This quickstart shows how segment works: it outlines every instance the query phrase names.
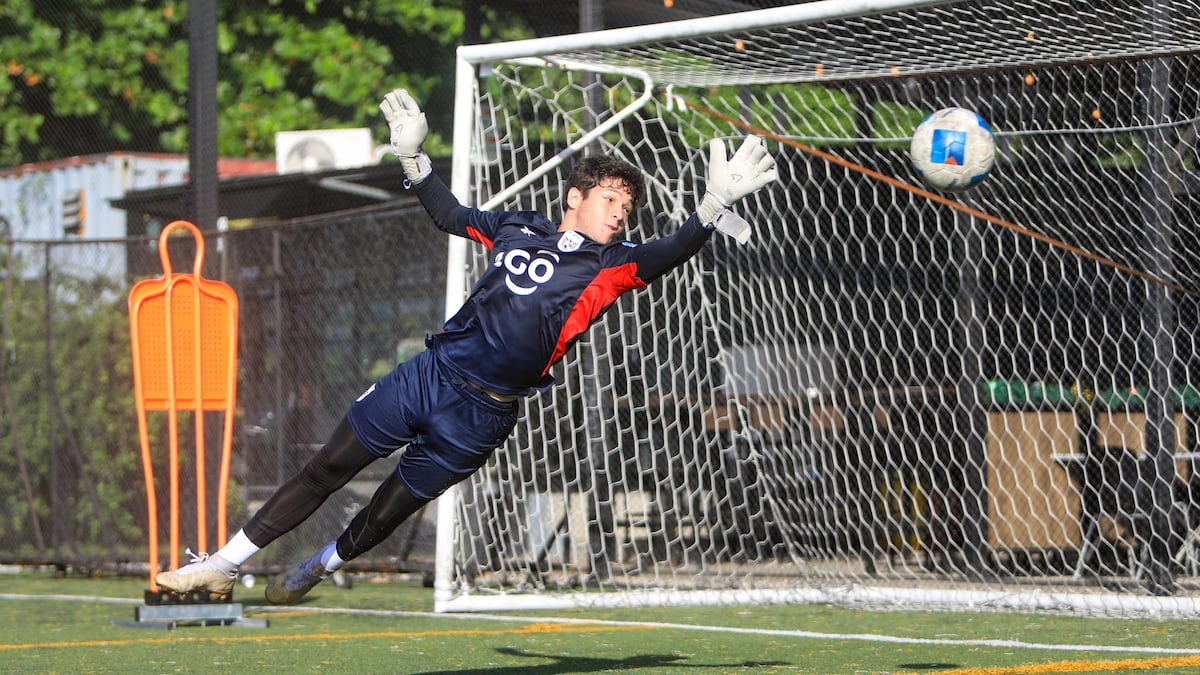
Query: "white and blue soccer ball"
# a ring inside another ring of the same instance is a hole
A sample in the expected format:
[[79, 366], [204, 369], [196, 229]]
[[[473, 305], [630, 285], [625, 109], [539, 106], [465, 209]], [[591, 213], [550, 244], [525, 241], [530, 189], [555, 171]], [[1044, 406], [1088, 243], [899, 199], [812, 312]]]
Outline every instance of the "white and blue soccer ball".
[[937, 111], [921, 122], [914, 132], [910, 148], [911, 161], [924, 183], [936, 190], [946, 192], [962, 192], [982, 182], [993, 168], [995, 154], [995, 139], [990, 125], [974, 111], [958, 107], [951, 107]]

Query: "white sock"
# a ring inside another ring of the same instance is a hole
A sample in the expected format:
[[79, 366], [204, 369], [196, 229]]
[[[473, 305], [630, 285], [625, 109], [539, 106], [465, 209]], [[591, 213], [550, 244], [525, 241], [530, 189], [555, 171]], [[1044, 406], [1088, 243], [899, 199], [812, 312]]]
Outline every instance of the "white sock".
[[322, 565], [327, 572], [332, 572], [341, 568], [346, 563], [338, 554], [336, 548], [336, 541], [329, 544], [322, 550], [321, 555]]
[[227, 544], [215, 554], [232, 565], [232, 569], [227, 571], [236, 571], [239, 566], [259, 551], [260, 547], [251, 542], [241, 529], [239, 530]]

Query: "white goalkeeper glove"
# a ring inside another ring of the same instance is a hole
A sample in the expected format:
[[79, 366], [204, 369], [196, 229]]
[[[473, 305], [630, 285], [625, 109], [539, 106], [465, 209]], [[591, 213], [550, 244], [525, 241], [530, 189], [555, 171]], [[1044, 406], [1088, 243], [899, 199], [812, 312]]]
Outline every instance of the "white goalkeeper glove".
[[433, 171], [428, 155], [421, 148], [428, 134], [428, 126], [426, 118], [415, 99], [404, 89], [396, 89], [386, 95], [379, 106], [390, 127], [392, 150], [399, 159], [406, 177], [413, 183], [420, 182]]
[[737, 201], [776, 180], [778, 176], [774, 158], [770, 154], [762, 138], [752, 135], [746, 137], [732, 157], [727, 159], [725, 144], [720, 140], [714, 139], [709, 143], [710, 157], [706, 191], [696, 211], [701, 223], [711, 227], [723, 211]]

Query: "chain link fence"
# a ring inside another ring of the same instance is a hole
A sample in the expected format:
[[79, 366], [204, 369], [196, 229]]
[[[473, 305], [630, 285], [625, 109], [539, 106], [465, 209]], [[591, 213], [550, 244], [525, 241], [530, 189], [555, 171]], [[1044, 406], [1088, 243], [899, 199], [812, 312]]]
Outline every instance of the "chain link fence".
[[[147, 552], [147, 512], [133, 389], [127, 296], [136, 281], [163, 275], [157, 238], [146, 237], [115, 240], [4, 241], [0, 254], [3, 299], [0, 392], [0, 563], [53, 564], [62, 569], [144, 569]], [[359, 392], [423, 347], [425, 334], [439, 329], [444, 313], [447, 241], [420, 207], [394, 203], [389, 206], [208, 234], [202, 276], [228, 283], [240, 297], [239, 375], [228, 527], [231, 533], [282, 483], [307, 462]], [[258, 566], [278, 565], [337, 535], [393, 464], [388, 459], [377, 463], [328, 501], [314, 517], [254, 560]], [[432, 563], [433, 521], [415, 517], [360, 564], [399, 569], [426, 569]], [[194, 486], [194, 422], [183, 413], [180, 426], [181, 542], [197, 541]], [[159, 495], [166, 487], [166, 413], [149, 413]], [[191, 272], [196, 248], [191, 237], [179, 237], [168, 246], [174, 272]], [[221, 415], [208, 413], [204, 421], [206, 447], [220, 448]], [[208, 452], [215, 466], [206, 468], [216, 479], [218, 452]], [[215, 541], [216, 523], [210, 514], [208, 542]], [[169, 516], [161, 497], [160, 524]]]

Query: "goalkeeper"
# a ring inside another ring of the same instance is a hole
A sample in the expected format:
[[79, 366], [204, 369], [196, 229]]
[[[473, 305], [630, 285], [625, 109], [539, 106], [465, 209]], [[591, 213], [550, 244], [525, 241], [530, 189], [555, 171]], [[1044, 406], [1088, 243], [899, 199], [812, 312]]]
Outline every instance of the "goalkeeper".
[[722, 141], [711, 141], [706, 191], [694, 214], [672, 235], [640, 245], [619, 239], [635, 209], [645, 203], [645, 183], [639, 168], [612, 156], [587, 156], [577, 162], [568, 179], [561, 225], [533, 212], [485, 212], [463, 206], [435, 174], [422, 147], [428, 131], [424, 113], [406, 90], [395, 90], [379, 105], [390, 127], [392, 146], [412, 187], [439, 230], [479, 242], [488, 249], [490, 264], [459, 311], [444, 324], [444, 331], [427, 339], [427, 349], [372, 385], [354, 402], [327, 442], [297, 475], [284, 484], [217, 553], [195, 556], [190, 564], [155, 576], [159, 587], [178, 593], [200, 590], [223, 596], [231, 593], [239, 566], [265, 546], [303, 522], [332, 494], [370, 463], [405, 448], [397, 466], [336, 540], [271, 580], [265, 594], [269, 603], [293, 604], [327, 576], [380, 543], [405, 520], [452, 485], [473, 474], [510, 435], [518, 419], [518, 399], [553, 382], [549, 372], [579, 338], [623, 293], [647, 286], [697, 253], [713, 233], [713, 223], [726, 207], [777, 179], [774, 161], [760, 137], [748, 136], [730, 158]]

